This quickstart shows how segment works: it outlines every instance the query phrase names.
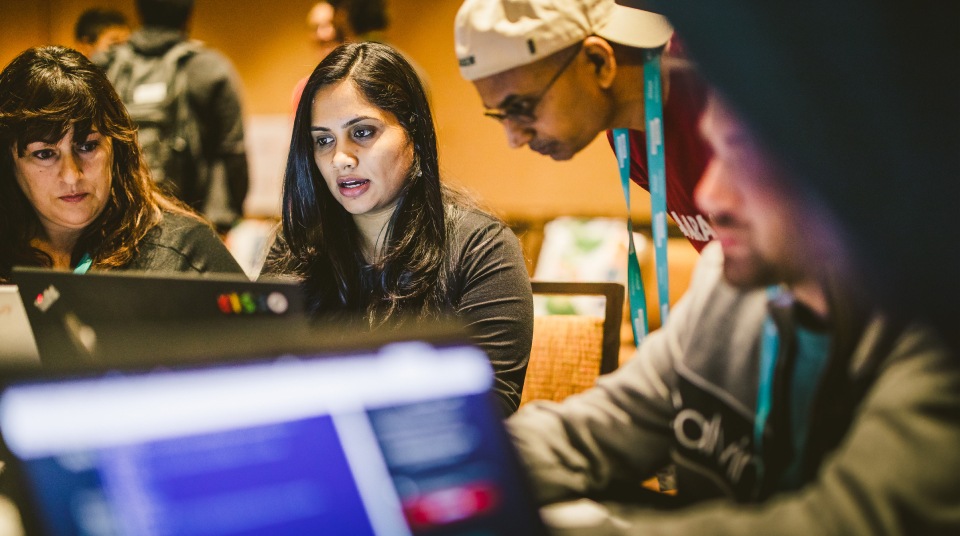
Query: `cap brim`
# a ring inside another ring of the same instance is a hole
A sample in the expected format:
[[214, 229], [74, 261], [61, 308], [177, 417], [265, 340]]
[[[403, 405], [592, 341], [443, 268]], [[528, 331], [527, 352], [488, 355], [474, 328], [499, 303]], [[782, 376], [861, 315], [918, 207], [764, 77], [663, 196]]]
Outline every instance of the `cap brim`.
[[666, 18], [660, 15], [650, 12], [618, 5], [614, 5], [606, 24], [602, 28], [598, 28], [596, 33], [603, 38], [625, 45], [640, 48], [657, 48], [665, 45], [673, 34], [673, 28]]

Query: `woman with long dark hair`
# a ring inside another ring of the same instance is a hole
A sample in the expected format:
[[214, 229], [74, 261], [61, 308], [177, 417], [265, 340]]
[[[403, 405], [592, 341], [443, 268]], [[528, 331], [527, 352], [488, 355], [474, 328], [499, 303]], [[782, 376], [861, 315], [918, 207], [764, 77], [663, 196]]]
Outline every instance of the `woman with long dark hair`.
[[59, 46], [28, 48], [0, 72], [0, 283], [8, 281], [14, 265], [49, 267], [76, 271], [122, 269], [244, 273], [209, 225], [183, 205], [159, 192], [142, 160], [134, 126], [118, 96], [100, 69], [77, 51]]
[[267, 262], [266, 273], [293, 274], [301, 280], [313, 313], [343, 320], [362, 319], [364, 328], [390, 328], [455, 316], [470, 329], [477, 343], [488, 353], [496, 374], [496, 388], [507, 414], [517, 409], [531, 345], [532, 331], [532, 300], [528, 275], [517, 237], [501, 222], [473, 206], [466, 197], [441, 184], [434, 121], [421, 81], [403, 56], [387, 45], [369, 42], [342, 44], [320, 63], [309, 78], [296, 112], [284, 181], [282, 229]]

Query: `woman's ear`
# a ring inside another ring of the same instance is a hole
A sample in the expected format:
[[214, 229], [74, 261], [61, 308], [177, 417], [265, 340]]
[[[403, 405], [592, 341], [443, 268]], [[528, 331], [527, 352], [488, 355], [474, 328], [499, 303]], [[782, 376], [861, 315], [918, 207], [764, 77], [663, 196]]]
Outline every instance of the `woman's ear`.
[[593, 66], [595, 77], [599, 86], [607, 90], [611, 86], [616, 75], [617, 64], [613, 49], [610, 43], [604, 39], [598, 36], [588, 36], [583, 43], [583, 49], [587, 59]]

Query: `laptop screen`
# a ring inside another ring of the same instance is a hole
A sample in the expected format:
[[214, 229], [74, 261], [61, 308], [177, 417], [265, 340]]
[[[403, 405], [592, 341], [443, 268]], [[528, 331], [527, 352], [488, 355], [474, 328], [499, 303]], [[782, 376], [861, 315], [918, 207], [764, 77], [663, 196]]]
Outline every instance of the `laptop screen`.
[[252, 282], [242, 277], [225, 274], [154, 273], [132, 272], [96, 272], [81, 274], [48, 269], [15, 267], [12, 273], [13, 280], [18, 284], [23, 304], [35, 337], [40, 358], [45, 363], [72, 361], [94, 357], [103, 352], [102, 346], [112, 344], [102, 334], [127, 324], [183, 323], [188, 324], [200, 321], [246, 323], [266, 318], [286, 319], [304, 316], [304, 302], [299, 285], [289, 281]]
[[399, 342], [363, 355], [319, 358], [289, 356], [271, 361], [24, 382], [8, 386], [0, 396], [0, 423], [5, 443], [29, 488], [32, 510], [48, 534], [136, 535], [469, 534], [537, 534], [540, 524], [520, 475], [520, 469], [489, 391], [493, 377], [487, 357], [471, 346], [434, 346], [421, 342]]

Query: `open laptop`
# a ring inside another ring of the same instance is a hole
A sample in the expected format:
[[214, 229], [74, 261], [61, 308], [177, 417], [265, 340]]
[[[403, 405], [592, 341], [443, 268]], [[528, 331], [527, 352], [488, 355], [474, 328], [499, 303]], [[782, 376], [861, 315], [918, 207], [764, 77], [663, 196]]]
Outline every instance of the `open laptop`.
[[0, 285], [0, 363], [17, 363], [28, 365], [39, 363], [39, 356], [33, 334], [16, 285]]
[[8, 381], [0, 394], [0, 426], [12, 473], [27, 489], [21, 504], [29, 534], [154, 535], [451, 535], [458, 534], [537, 535], [543, 530], [491, 392], [492, 371], [487, 357], [472, 345], [415, 338], [376, 346], [368, 339], [365, 350], [283, 353], [263, 359], [120, 371], [97, 369], [66, 375], [46, 369], [31, 378]]
[[211, 275], [128, 272], [100, 272], [81, 274], [47, 269], [14, 267], [11, 278], [19, 288], [22, 302], [35, 338], [40, 359], [45, 363], [71, 361], [96, 354], [100, 346], [111, 342], [104, 339], [104, 333], [119, 331], [128, 324], [151, 325], [163, 323], [188, 325], [200, 321], [220, 321], [224, 323], [245, 323], [251, 319], [303, 317], [304, 301], [298, 284], [289, 281], [251, 282], [245, 278], [221, 274]]

